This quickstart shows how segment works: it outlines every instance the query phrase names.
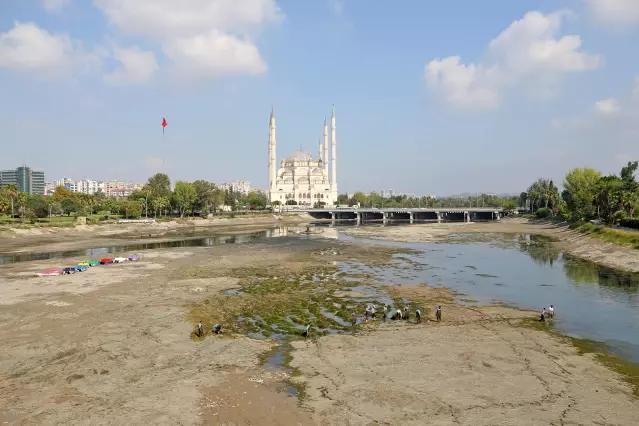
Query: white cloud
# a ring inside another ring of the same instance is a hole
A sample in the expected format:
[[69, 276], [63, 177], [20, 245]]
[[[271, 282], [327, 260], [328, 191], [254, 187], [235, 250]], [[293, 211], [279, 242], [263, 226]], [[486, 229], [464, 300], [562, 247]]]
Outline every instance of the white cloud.
[[261, 74], [266, 72], [267, 67], [255, 45], [232, 36], [213, 30], [208, 33], [188, 38], [176, 38], [168, 40], [164, 46], [165, 55], [174, 62], [178, 68], [196, 75], [215, 77], [220, 75], [237, 74]]
[[639, 1], [635, 0], [586, 0], [594, 19], [603, 24], [610, 25], [622, 25], [626, 26], [639, 25]]
[[0, 68], [5, 68], [14, 71], [26, 71], [37, 72], [48, 75], [57, 75], [65, 73], [76, 73], [86, 71], [89, 67], [98, 65], [100, 60], [99, 55], [94, 53], [88, 54], [83, 51], [82, 45], [65, 34], [53, 34], [33, 23], [25, 23], [15, 22], [14, 27], [5, 33], [0, 33]]
[[577, 35], [559, 36], [561, 25], [566, 13], [558, 12], [545, 15], [539, 12], [528, 12], [522, 19], [514, 22], [489, 43], [485, 59], [478, 63], [463, 64], [458, 56], [432, 60], [426, 65], [425, 76], [429, 87], [442, 95], [447, 102], [455, 107], [474, 108], [493, 108], [499, 104], [503, 90], [508, 87], [523, 83], [535, 85], [534, 92], [544, 94], [543, 98], [556, 92], [556, 87], [564, 74], [592, 70], [603, 64], [603, 59], [598, 55], [589, 54], [581, 50], [582, 39]]
[[259, 74], [265, 72], [266, 65], [254, 43], [254, 39], [265, 24], [278, 22], [284, 17], [275, 0], [184, 0], [180, 1], [168, 0], [94, 0], [94, 4], [105, 13], [110, 23], [124, 34], [142, 36], [152, 41], [159, 41], [165, 54], [182, 71], [188, 71], [202, 77], [213, 77], [223, 74]]
[[439, 92], [449, 104], [462, 108], [491, 108], [499, 105], [499, 94], [497, 90], [497, 82], [495, 78], [495, 69], [486, 69], [481, 65], [470, 64], [466, 65], [461, 63], [461, 59], [457, 56], [433, 60], [426, 66], [425, 76], [429, 86]]
[[114, 57], [120, 64], [120, 68], [110, 74], [104, 76], [105, 82], [112, 85], [120, 85], [144, 83], [150, 79], [159, 68], [154, 53], [150, 51], [144, 51], [135, 46], [128, 48], [115, 48], [114, 53]]
[[70, 5], [71, 1], [72, 0], [43, 0], [43, 6], [47, 11], [52, 12], [58, 12], [64, 8]]
[[595, 103], [595, 109], [598, 114], [606, 116], [614, 115], [620, 111], [620, 106], [618, 101], [613, 98], [608, 98], [610, 99], [601, 100]]

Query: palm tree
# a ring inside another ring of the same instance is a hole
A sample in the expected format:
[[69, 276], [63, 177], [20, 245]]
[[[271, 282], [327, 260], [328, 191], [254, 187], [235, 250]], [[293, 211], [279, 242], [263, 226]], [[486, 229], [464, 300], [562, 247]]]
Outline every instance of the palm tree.
[[17, 196], [18, 196], [19, 192], [17, 185], [17, 184], [13, 183], [9, 183], [5, 188], [6, 192], [10, 199], [11, 203], [11, 216], [13, 220], [14, 214], [14, 201]]

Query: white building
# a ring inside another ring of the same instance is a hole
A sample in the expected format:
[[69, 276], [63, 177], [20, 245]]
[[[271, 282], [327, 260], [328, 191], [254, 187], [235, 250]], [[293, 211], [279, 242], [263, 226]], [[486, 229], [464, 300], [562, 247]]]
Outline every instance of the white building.
[[334, 205], [337, 201], [338, 192], [336, 174], [336, 131], [334, 107], [333, 106], [331, 118], [331, 145], [332, 149], [330, 162], [331, 174], [329, 180], [329, 163], [328, 126], [325, 119], [323, 131], [324, 143], [319, 142], [317, 159], [307, 152], [300, 150], [285, 159], [281, 160], [279, 169], [277, 166], [276, 141], [276, 119], [273, 109], [271, 112], [269, 128], [269, 199], [271, 203], [278, 201], [284, 205], [288, 200], [293, 200], [299, 205], [315, 206], [318, 202], [330, 206]]
[[[94, 195], [100, 188], [100, 182], [92, 180], [81, 180], [76, 183], [77, 192]], [[104, 191], [105, 184], [102, 184], [102, 190]]]
[[251, 190], [250, 182], [246, 181], [234, 181], [231, 185], [233, 192], [240, 193], [247, 195]]

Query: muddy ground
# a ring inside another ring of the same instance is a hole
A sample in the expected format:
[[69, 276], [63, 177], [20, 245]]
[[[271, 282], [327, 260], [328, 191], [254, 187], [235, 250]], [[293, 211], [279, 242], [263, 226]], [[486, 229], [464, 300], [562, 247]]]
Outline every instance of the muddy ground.
[[[197, 339], [191, 335], [201, 312], [207, 332], [218, 318], [247, 316], [247, 305], [238, 304], [236, 298], [253, 297], [250, 309], [259, 313], [272, 309], [270, 296], [226, 294], [224, 290], [244, 288], [247, 279], [260, 272], [282, 297], [278, 299], [286, 313], [286, 279], [312, 293], [337, 286], [342, 278], [331, 275], [335, 261], [388, 262], [392, 253], [367, 245], [315, 238], [301, 240], [297, 237], [265, 240], [256, 243], [141, 252], [142, 261], [98, 267], [66, 277], [34, 277], [35, 271], [59, 265], [59, 261], [36, 261], [0, 266], [0, 424], [307, 425], [414, 425], [435, 424], [490, 425], [639, 425], [639, 405], [622, 377], [600, 365], [591, 355], [581, 355], [567, 340], [528, 326], [533, 313], [498, 307], [476, 308], [459, 306], [445, 289], [392, 286], [381, 289], [393, 299], [404, 298], [420, 306], [432, 321], [434, 306], [443, 305], [443, 322], [372, 322], [352, 328], [354, 333], [321, 335], [319, 331], [292, 343], [290, 367], [264, 364], [277, 341], [246, 337], [235, 324], [224, 323], [224, 335]], [[357, 298], [356, 292], [342, 291], [331, 296]], [[83, 258], [66, 260], [69, 265]]]
[[639, 272], [639, 251], [629, 246], [623, 246], [592, 238], [570, 229], [566, 226], [560, 226], [545, 222], [536, 222], [525, 219], [508, 218], [500, 221], [469, 223], [446, 223], [418, 224], [406, 226], [349, 228], [346, 233], [357, 236], [407, 242], [443, 242], [448, 241], [451, 235], [462, 236], [466, 234], [519, 234], [542, 235], [550, 237], [554, 240], [553, 244], [559, 248], [577, 257], [597, 263], [611, 268], [628, 271]]

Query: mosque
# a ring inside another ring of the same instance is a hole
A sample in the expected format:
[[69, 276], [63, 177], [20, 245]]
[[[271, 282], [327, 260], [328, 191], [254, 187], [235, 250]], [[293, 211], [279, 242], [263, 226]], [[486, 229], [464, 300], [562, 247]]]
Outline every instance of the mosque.
[[329, 178], [329, 160], [328, 125], [325, 119], [323, 133], [324, 141], [319, 141], [317, 158], [301, 149], [280, 162], [279, 168], [277, 164], [276, 145], [276, 119], [273, 109], [271, 112], [269, 128], [269, 199], [270, 203], [278, 202], [283, 205], [294, 204], [312, 207], [327, 206], [332, 206], [336, 204], [338, 195], [336, 172], [336, 135], [335, 114], [333, 105], [331, 119], [331, 146], [330, 179]]

